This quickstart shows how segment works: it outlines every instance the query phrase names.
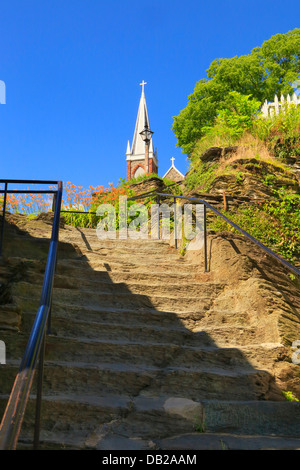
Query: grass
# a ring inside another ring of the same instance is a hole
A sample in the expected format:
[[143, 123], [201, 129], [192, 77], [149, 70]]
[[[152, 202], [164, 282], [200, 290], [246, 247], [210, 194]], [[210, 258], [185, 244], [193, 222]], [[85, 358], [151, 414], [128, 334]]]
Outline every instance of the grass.
[[282, 393], [284, 396], [287, 402], [288, 401], [293, 402], [293, 401], [298, 402], [299, 402], [299, 398], [298, 400], [291, 391], [282, 391]]

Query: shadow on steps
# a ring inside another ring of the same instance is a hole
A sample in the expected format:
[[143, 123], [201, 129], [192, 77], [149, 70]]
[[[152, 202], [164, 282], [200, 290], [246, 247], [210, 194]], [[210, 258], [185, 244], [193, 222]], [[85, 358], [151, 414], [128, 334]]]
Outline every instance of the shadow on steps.
[[[97, 254], [97, 270], [93, 269], [93, 242], [85, 237], [83, 248], [79, 247], [82, 233], [76, 229], [73, 244], [60, 241], [57, 270], [57, 280], [54, 288], [51, 333], [47, 340], [44, 378], [41, 439], [48, 445], [70, 448], [101, 448], [116, 445], [117, 435], [146, 446], [160, 439], [171, 439], [179, 434], [194, 432], [234, 432], [238, 434], [273, 434], [294, 436], [300, 422], [294, 418], [297, 404], [284, 402], [282, 394], [270, 371], [253, 367], [253, 349], [243, 342], [243, 331], [247, 331], [245, 342], [250, 336], [246, 325], [240, 327], [240, 347], [226, 345], [221, 342], [225, 331], [223, 324], [215, 325], [215, 329], [201, 329], [202, 320], [223, 287], [203, 281], [194, 291], [188, 266], [172, 259], [171, 280], [167, 281], [164, 270], [154, 271], [153, 264], [159, 263], [159, 259], [154, 260], [161, 250], [163, 267], [174, 252], [151, 243], [127, 242], [122, 245], [126, 260], [115, 261], [114, 252], [119, 242], [103, 242], [107, 252]], [[1, 416], [4, 410], [30, 331], [38, 306], [42, 280], [49, 244], [49, 227], [41, 222], [15, 226], [15, 219], [5, 227], [4, 255], [1, 265], [2, 310], [7, 318], [0, 323], [0, 334], [6, 345], [6, 364], [0, 366]], [[22, 429], [21, 440], [30, 440], [34, 424], [34, 387]], [[150, 263], [137, 263], [137, 250], [146, 250]], [[280, 349], [269, 347], [260, 354], [280, 355]], [[70, 235], [61, 229], [61, 238], [66, 241]], [[229, 324], [226, 335], [233, 331]], [[147, 295], [142, 294], [143, 288], [148, 289]], [[122, 275], [126, 276], [126, 281], [121, 283]], [[170, 289], [164, 289], [166, 282]]]

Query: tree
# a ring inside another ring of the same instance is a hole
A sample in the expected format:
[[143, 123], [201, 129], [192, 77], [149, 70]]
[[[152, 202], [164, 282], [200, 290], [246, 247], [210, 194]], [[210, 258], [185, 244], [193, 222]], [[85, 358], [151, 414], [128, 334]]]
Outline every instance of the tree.
[[299, 28], [286, 33], [273, 36], [259, 47], [254, 48], [249, 55], [237, 56], [232, 58], [216, 59], [211, 63], [207, 71], [207, 78], [203, 78], [196, 83], [194, 91], [188, 98], [188, 105], [182, 110], [178, 116], [173, 117], [174, 121], [172, 127], [177, 139], [177, 146], [182, 148], [183, 152], [190, 156], [196, 143], [205, 133], [205, 128], [213, 124], [218, 112], [227, 107], [227, 97], [230, 92], [235, 91], [245, 95], [250, 95], [262, 104], [265, 99], [273, 100], [275, 94], [279, 95], [293, 92], [292, 84], [300, 75], [300, 29]]
[[202, 129], [205, 134], [218, 135], [220, 136], [225, 135], [235, 139], [239, 139], [246, 130], [251, 130], [253, 126], [254, 118], [259, 114], [260, 102], [249, 95], [244, 95], [235, 91], [230, 91], [225, 101], [226, 105], [224, 109], [218, 110], [213, 126], [204, 126]]

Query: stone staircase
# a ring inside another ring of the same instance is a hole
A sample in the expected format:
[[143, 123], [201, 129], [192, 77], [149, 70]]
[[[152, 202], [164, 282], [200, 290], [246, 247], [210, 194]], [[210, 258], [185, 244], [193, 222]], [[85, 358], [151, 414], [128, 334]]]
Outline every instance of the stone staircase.
[[[247, 312], [241, 311], [235, 299], [224, 305], [224, 296], [228, 298], [228, 279], [216, 276], [214, 271], [205, 274], [199, 262], [181, 257], [166, 241], [136, 240], [98, 240], [95, 230], [67, 227], [60, 231], [60, 244], [55, 281], [50, 334], [47, 338], [43, 390], [41, 433], [41, 449], [96, 449], [100, 450], [159, 449], [169, 450], [224, 449], [300, 449], [300, 403], [285, 401], [273, 373], [274, 364], [285, 358], [285, 347], [278, 341], [262, 342], [260, 324], [255, 324]], [[0, 366], [0, 410], [2, 414], [16, 374], [39, 303], [49, 236], [51, 226], [41, 221], [32, 221], [30, 225], [6, 228], [12, 231], [5, 244], [6, 256], [2, 263], [2, 272], [6, 273], [7, 297], [2, 306], [8, 320], [0, 330], [1, 339], [5, 341], [7, 349], [7, 364]], [[35, 391], [33, 388], [19, 442], [20, 449], [31, 446], [34, 422]]]

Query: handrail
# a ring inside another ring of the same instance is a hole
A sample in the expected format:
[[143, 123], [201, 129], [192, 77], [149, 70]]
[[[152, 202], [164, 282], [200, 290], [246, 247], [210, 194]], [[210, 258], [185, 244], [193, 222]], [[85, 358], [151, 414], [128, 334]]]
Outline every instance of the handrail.
[[[155, 195], [161, 197], [159, 196], [170, 197], [176, 199], [181, 199], [188, 200], [196, 202], [203, 204], [205, 208], [208, 208], [214, 212], [228, 223], [237, 230], [269, 254], [278, 260], [278, 261], [296, 274], [300, 276], [300, 270], [278, 255], [265, 245], [255, 238], [250, 234], [236, 224], [227, 217], [220, 212], [214, 207], [206, 201], [202, 199], [185, 196], [182, 196], [157, 192]], [[204, 211], [204, 234], [205, 240], [204, 239], [205, 268], [205, 272], [207, 267], [206, 252], [206, 211]], [[147, 196], [145, 195], [134, 196], [127, 199], [129, 200], [140, 199]]]
[[[39, 358], [39, 370], [36, 413], [36, 422], [34, 440], [34, 445], [37, 449], [39, 438], [39, 425], [41, 392], [42, 376], [45, 344], [46, 328], [51, 312], [52, 295], [57, 254], [59, 228], [60, 214], [62, 198], [62, 182], [43, 182], [40, 183], [57, 184], [57, 190], [54, 196], [55, 206], [51, 237], [46, 266], [41, 296], [40, 303], [25, 351], [4, 413], [0, 429], [0, 449], [5, 450], [12, 450], [16, 449], [17, 444], [31, 388], [36, 370], [37, 362]], [[25, 181], [28, 183], [35, 184], [35, 181]], [[19, 181], [13, 180], [14, 183]]]

